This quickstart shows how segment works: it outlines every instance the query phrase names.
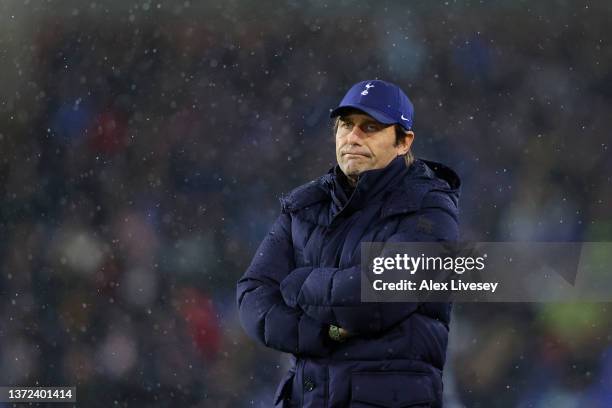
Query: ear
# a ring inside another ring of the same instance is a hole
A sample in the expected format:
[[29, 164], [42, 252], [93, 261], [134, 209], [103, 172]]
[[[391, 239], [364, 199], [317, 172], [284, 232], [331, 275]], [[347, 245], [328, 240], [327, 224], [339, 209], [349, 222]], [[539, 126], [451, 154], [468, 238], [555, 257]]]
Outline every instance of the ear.
[[398, 155], [405, 155], [410, 149], [415, 137], [415, 135], [413, 131], [409, 131], [405, 132], [406, 137], [404, 138], [402, 142], [398, 143], [396, 147], [398, 148]]

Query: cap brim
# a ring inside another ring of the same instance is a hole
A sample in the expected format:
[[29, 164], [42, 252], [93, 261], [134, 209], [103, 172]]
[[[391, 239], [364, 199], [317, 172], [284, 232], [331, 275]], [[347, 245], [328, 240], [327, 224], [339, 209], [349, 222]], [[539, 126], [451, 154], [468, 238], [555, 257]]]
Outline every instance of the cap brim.
[[359, 104], [351, 104], [347, 105], [340, 106], [333, 110], [330, 114], [330, 118], [333, 118], [342, 115], [342, 112], [348, 109], [356, 109], [361, 111], [367, 114], [372, 117], [379, 122], [385, 124], [389, 125], [398, 123], [392, 118], [384, 113], [372, 108]]

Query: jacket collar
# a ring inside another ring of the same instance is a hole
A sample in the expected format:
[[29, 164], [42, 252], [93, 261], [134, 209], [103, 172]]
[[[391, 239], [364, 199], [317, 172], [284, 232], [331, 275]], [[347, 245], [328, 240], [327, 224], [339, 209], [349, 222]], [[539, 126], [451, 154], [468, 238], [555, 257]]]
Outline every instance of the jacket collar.
[[[302, 216], [319, 225], [329, 225], [336, 214], [348, 204], [348, 208], [355, 209], [361, 208], [371, 200], [384, 200], [384, 204], [381, 209], [381, 217], [385, 217], [418, 210], [421, 206], [424, 196], [431, 191], [436, 191], [442, 194], [446, 198], [443, 203], [435, 203], [435, 207], [441, 207], [450, 213], [457, 214], [457, 204], [460, 188], [460, 179], [452, 169], [439, 163], [420, 159], [416, 159], [410, 167], [406, 167], [403, 157], [397, 157], [386, 168], [367, 171], [362, 174], [351, 196], [342, 200], [338, 193], [337, 180], [337, 165], [324, 175], [308, 183], [296, 188], [287, 195], [283, 195], [280, 199], [283, 212], [295, 212], [317, 206], [318, 210], [314, 211], [304, 211]], [[332, 208], [327, 211], [321, 211], [321, 205], [329, 201]]]
[[397, 183], [397, 179], [405, 175], [408, 171], [403, 157], [397, 157], [390, 162], [387, 166], [381, 169], [368, 170], [360, 174], [356, 185], [350, 196], [347, 196], [341, 184], [347, 179], [337, 164], [331, 172], [333, 175], [331, 187], [331, 194], [335, 209], [334, 213], [341, 211], [345, 208], [355, 210], [362, 208], [371, 200], [381, 200], [383, 191], [384, 192]]
[[[458, 202], [461, 186], [460, 178], [452, 169], [440, 163], [421, 159], [417, 159], [410, 167], [407, 175], [388, 196], [381, 212], [381, 217], [383, 217], [416, 211], [424, 206], [443, 209], [456, 219], [458, 214]], [[425, 196], [431, 192], [436, 193], [436, 199], [424, 201]]]

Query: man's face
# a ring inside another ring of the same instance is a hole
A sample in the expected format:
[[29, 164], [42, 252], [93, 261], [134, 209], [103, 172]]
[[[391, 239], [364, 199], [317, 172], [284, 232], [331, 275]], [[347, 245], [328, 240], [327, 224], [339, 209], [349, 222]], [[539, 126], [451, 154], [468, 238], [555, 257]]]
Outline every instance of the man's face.
[[413, 132], [408, 132], [403, 142], [396, 144], [395, 126], [382, 124], [366, 114], [358, 113], [352, 113], [340, 117], [335, 139], [336, 143], [336, 155], [338, 164], [345, 175], [354, 182], [362, 171], [384, 168], [395, 158], [408, 152], [412, 143], [414, 136]]

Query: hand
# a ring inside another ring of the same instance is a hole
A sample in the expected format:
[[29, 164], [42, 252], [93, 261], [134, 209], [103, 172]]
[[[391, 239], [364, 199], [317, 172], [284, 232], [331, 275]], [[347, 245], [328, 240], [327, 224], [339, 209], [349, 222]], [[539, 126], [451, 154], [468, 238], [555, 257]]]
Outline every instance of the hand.
[[335, 341], [342, 342], [349, 338], [351, 336], [348, 331], [338, 326], [332, 325], [330, 325], [328, 330], [328, 334], [331, 339]]

